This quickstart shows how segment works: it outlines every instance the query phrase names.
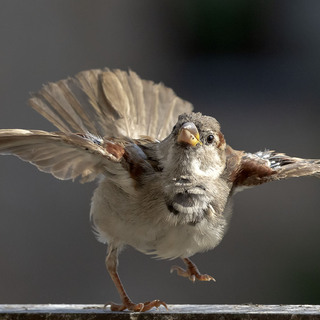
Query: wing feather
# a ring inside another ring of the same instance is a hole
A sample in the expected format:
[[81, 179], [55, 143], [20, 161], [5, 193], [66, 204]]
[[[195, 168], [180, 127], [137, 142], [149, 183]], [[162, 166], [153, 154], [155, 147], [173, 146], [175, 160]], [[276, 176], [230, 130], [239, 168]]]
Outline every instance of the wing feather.
[[307, 176], [313, 176], [320, 177], [320, 159], [305, 159], [288, 156], [282, 153], [277, 153], [273, 151], [265, 150], [267, 151], [261, 151], [253, 154], [249, 153], [240, 153], [237, 151], [237, 157], [234, 156], [235, 153], [231, 154], [230, 158], [238, 158], [239, 160], [236, 168], [232, 171], [231, 178], [235, 186], [252, 186], [271, 181], [296, 177]]
[[108, 152], [104, 147], [97, 144], [87, 138], [75, 134], [56, 132], [49, 132], [34, 130], [5, 129], [0, 131], [0, 154], [12, 154], [37, 166], [39, 170], [50, 173], [61, 180], [74, 179], [81, 176], [83, 182], [91, 181], [99, 174], [110, 169], [114, 166], [119, 166], [119, 170], [125, 171], [120, 162], [121, 159]]

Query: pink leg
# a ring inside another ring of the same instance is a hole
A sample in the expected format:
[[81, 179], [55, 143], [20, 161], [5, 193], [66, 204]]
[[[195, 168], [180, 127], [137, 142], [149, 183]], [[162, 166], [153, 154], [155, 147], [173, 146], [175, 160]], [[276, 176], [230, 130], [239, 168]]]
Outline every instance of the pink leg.
[[195, 280], [202, 281], [215, 281], [215, 280], [212, 276], [205, 274], [201, 274], [198, 269], [196, 265], [189, 259], [188, 258], [184, 258], [182, 259], [185, 264], [187, 268], [186, 270], [178, 266], [173, 266], [170, 270], [170, 272], [177, 271], [177, 274], [180, 276], [186, 277], [193, 282], [197, 281]]
[[108, 254], [106, 259], [106, 263], [107, 269], [119, 293], [120, 297], [122, 301], [122, 304], [117, 304], [111, 303], [110, 306], [112, 311], [119, 311], [128, 310], [136, 312], [142, 312], [147, 311], [154, 307], [159, 308], [161, 305], [168, 309], [166, 303], [160, 300], [155, 300], [136, 304], [131, 301], [126, 292], [117, 273], [118, 259], [117, 249], [110, 246]]

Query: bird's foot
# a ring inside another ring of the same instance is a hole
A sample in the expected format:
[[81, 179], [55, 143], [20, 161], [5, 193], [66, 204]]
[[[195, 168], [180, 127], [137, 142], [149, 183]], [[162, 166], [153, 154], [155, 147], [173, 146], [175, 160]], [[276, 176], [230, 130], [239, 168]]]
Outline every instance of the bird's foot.
[[193, 267], [188, 267], [188, 269], [186, 270], [176, 265], [171, 267], [170, 272], [171, 273], [175, 271], [177, 272], [177, 275], [184, 277], [186, 277], [193, 282], [197, 281], [195, 280], [202, 281], [216, 281], [212, 276], [205, 274], [201, 274], [194, 264]]
[[136, 304], [131, 301], [125, 301], [124, 303], [120, 304], [110, 303], [112, 304], [107, 304], [106, 306], [110, 305], [111, 312], [112, 311], [122, 311], [126, 310], [136, 312], [144, 312], [149, 310], [153, 308], [153, 307], [158, 308], [162, 305], [163, 306], [168, 310], [166, 303], [160, 300], [152, 300], [154, 301], [150, 301]]

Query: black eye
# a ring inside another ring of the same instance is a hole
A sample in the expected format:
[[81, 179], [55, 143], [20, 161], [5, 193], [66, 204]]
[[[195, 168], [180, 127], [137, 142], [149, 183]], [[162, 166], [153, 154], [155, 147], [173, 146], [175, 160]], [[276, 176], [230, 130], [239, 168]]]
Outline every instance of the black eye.
[[208, 135], [206, 139], [206, 140], [208, 144], [212, 144], [214, 141], [214, 136], [212, 135]]

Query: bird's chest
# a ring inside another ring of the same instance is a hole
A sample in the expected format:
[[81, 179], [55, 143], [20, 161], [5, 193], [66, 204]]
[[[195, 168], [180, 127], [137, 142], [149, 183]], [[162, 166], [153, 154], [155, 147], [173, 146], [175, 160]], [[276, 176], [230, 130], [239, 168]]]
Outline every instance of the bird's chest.
[[[161, 175], [164, 196], [167, 208], [177, 219], [183, 223], [196, 223], [202, 220], [208, 211], [217, 209], [222, 213], [225, 203], [219, 203], [222, 195], [229, 193], [224, 182], [220, 177], [224, 167], [220, 161], [215, 161], [209, 166], [202, 163], [201, 159], [194, 157], [189, 157], [185, 156], [173, 165], [164, 170]], [[215, 205], [217, 204], [219, 208]]]
[[182, 200], [179, 194], [173, 196], [172, 207], [181, 209], [179, 211], [175, 208], [173, 212], [168, 209], [163, 211], [161, 216], [166, 218], [158, 224], [154, 226], [153, 231], [155, 236], [150, 243], [149, 252], [161, 258], [170, 259], [180, 257], [188, 257], [194, 255], [195, 253], [209, 250], [215, 247], [221, 240], [227, 229], [228, 217], [222, 213], [217, 213], [211, 204], [204, 201], [200, 206], [196, 203], [200, 201], [202, 195], [195, 195], [191, 193], [188, 196], [184, 195]]
[[191, 224], [193, 225], [199, 223], [205, 216], [209, 206], [210, 200], [206, 191], [206, 187], [202, 185], [198, 185], [190, 183], [188, 179], [184, 178], [180, 178], [180, 179], [166, 186], [164, 197], [166, 206], [172, 219], [181, 224]]
[[225, 182], [219, 178], [213, 178], [212, 175], [182, 175], [168, 179], [163, 183], [164, 187], [163, 192], [164, 201], [169, 214], [169, 220], [173, 221], [176, 224], [184, 224], [195, 225], [207, 218], [214, 213], [222, 214], [225, 206], [228, 194], [228, 189]]

